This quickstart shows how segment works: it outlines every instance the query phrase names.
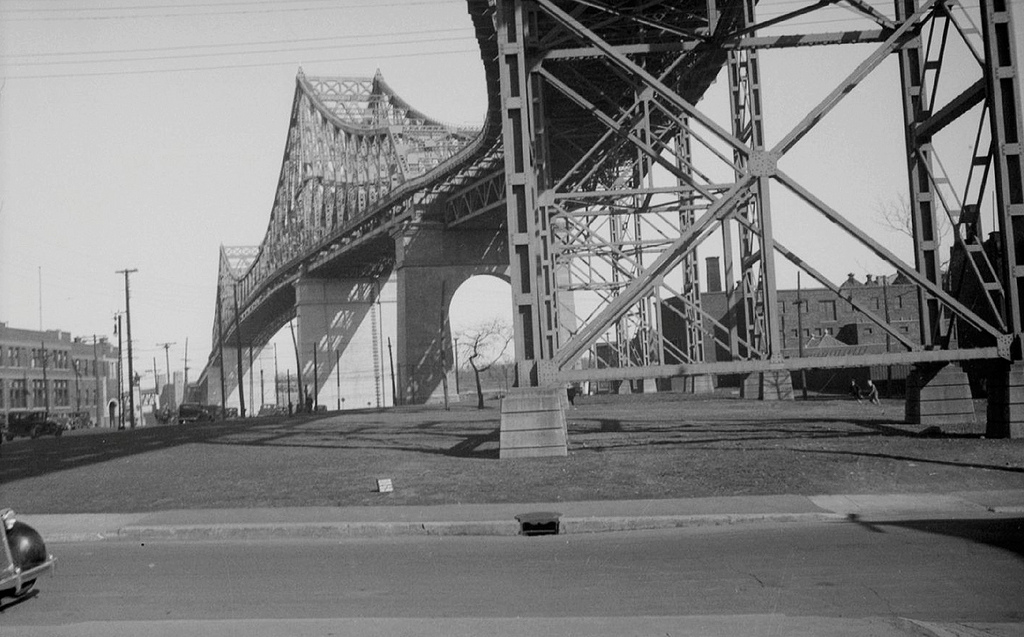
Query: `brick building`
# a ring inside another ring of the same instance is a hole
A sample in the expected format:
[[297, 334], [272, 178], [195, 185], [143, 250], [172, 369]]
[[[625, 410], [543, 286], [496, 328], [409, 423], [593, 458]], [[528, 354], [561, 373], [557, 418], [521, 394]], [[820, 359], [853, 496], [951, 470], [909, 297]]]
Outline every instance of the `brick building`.
[[[808, 288], [777, 291], [780, 342], [785, 357], [798, 357], [802, 348], [804, 357], [878, 353], [902, 351], [903, 347], [884, 330], [853, 307], [852, 300], [889, 322], [897, 331], [915, 343], [920, 342], [917, 289], [901, 275], [878, 276], [868, 275], [862, 282], [851, 273], [841, 286], [842, 298], [827, 288]], [[861, 383], [870, 378], [886, 389], [900, 390], [910, 367], [901, 365], [869, 368], [814, 370], [806, 371], [808, 388], [819, 391], [845, 391], [851, 378]], [[729, 310], [728, 296], [712, 277], [708, 286], [710, 291], [701, 294], [702, 309], [719, 322], [721, 327], [705, 321], [704, 352], [706, 362], [723, 362], [733, 359], [725, 344], [729, 342], [727, 333], [737, 319]], [[670, 299], [662, 311], [663, 328], [668, 340], [681, 350], [686, 352], [685, 333], [678, 299]], [[721, 386], [739, 384], [739, 377], [722, 377], [718, 379]], [[714, 277], [718, 265], [708, 261], [709, 276]], [[800, 387], [801, 374], [793, 374], [794, 387]], [[666, 355], [668, 364], [683, 362]], [[744, 330], [741, 324], [737, 331], [742, 335]]]
[[72, 338], [69, 333], [57, 330], [39, 331], [12, 328], [0, 321], [0, 414], [5, 419], [10, 412], [46, 409], [56, 418], [69, 418], [76, 413], [87, 412], [90, 421], [99, 426], [110, 426], [110, 404], [117, 402], [117, 348], [109, 343], [106, 338]]

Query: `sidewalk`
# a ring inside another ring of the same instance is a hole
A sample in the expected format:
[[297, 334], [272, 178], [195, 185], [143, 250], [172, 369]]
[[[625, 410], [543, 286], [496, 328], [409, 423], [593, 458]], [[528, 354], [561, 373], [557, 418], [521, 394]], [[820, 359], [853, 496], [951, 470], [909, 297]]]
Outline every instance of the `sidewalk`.
[[185, 540], [381, 537], [408, 535], [464, 535], [511, 536], [523, 534], [522, 520], [542, 525], [537, 529], [567, 534], [743, 524], [841, 521], [853, 518], [863, 521], [885, 521], [931, 519], [976, 519], [1024, 516], [1024, 490], [958, 492], [943, 494], [832, 495], [812, 496], [740, 496], [711, 498], [470, 505], [326, 507], [182, 510], [132, 514], [25, 515], [23, 520], [37, 529], [48, 543], [127, 539], [134, 540], [158, 539]]

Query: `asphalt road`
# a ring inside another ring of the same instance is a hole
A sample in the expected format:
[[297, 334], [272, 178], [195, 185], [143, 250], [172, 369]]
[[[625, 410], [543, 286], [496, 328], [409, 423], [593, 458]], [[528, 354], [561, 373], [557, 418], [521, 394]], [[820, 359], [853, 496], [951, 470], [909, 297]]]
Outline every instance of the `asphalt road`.
[[[751, 622], [750, 634], [765, 634], [764, 622], [780, 624], [798, 617], [834, 624], [833, 635], [847, 622], [863, 620], [893, 626], [898, 617], [934, 622], [1024, 623], [1024, 519], [1007, 520], [912, 522], [877, 525], [849, 522], [563, 536], [496, 538], [402, 538], [371, 540], [176, 543], [102, 542], [58, 545], [58, 572], [40, 582], [37, 596], [1, 609], [0, 634], [23, 635], [120, 634], [171, 628], [166, 634], [237, 634], [334, 634], [383, 625], [398, 635], [406, 625], [411, 633], [457, 634], [452, 622], [471, 625], [466, 634], [517, 634], [527, 626], [572, 635], [571, 625], [634, 626], [640, 634], [661, 634], [664, 622]], [[711, 629], [711, 634], [736, 632], [734, 627]]]

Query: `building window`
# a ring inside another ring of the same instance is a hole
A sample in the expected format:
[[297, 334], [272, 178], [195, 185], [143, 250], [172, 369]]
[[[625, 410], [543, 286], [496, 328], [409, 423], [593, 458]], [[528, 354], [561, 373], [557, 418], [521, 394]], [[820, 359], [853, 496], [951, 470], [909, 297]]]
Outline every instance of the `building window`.
[[896, 297], [896, 302], [897, 308], [903, 308], [904, 306], [903, 297], [904, 296], [900, 295]]
[[869, 327], [865, 327], [867, 328], [864, 328], [864, 333], [868, 335], [873, 334], [873, 328]]
[[67, 407], [69, 404], [68, 381], [64, 380], [54, 380], [54, 401], [56, 406], [61, 407]]
[[10, 408], [28, 408], [27, 397], [26, 381], [22, 379], [12, 380], [10, 390]]
[[47, 407], [46, 385], [46, 381], [42, 380], [32, 380], [33, 406], [37, 408], [43, 408]]
[[880, 299], [877, 297], [873, 297], [872, 300], [872, 305], [873, 309], [880, 309], [881, 303], [880, 304]]
[[792, 329], [792, 336], [794, 337], [798, 337], [799, 335], [799, 333], [797, 329]]
[[824, 333], [827, 335], [832, 335], [833, 333], [833, 328], [829, 327], [825, 327], [827, 328], [824, 328]]
[[819, 301], [819, 311], [822, 316], [822, 320], [829, 321], [837, 321], [837, 312], [836, 303], [833, 299], [827, 301]]
[[904, 325], [905, 326], [900, 326], [900, 331], [903, 333], [909, 333], [909, 327]]

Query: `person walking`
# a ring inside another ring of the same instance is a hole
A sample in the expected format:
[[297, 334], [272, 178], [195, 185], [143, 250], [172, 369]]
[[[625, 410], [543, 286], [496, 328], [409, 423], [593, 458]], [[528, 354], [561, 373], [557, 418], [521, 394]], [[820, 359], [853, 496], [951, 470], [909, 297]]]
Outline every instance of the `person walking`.
[[869, 379], [867, 382], [867, 388], [865, 392], [866, 396], [871, 403], [871, 404], [878, 405], [880, 404], [879, 395], [877, 388], [873, 383], [873, 381]]
[[851, 397], [855, 399], [858, 403], [862, 403], [861, 396], [861, 392], [854, 379], [851, 379], [849, 391]]

